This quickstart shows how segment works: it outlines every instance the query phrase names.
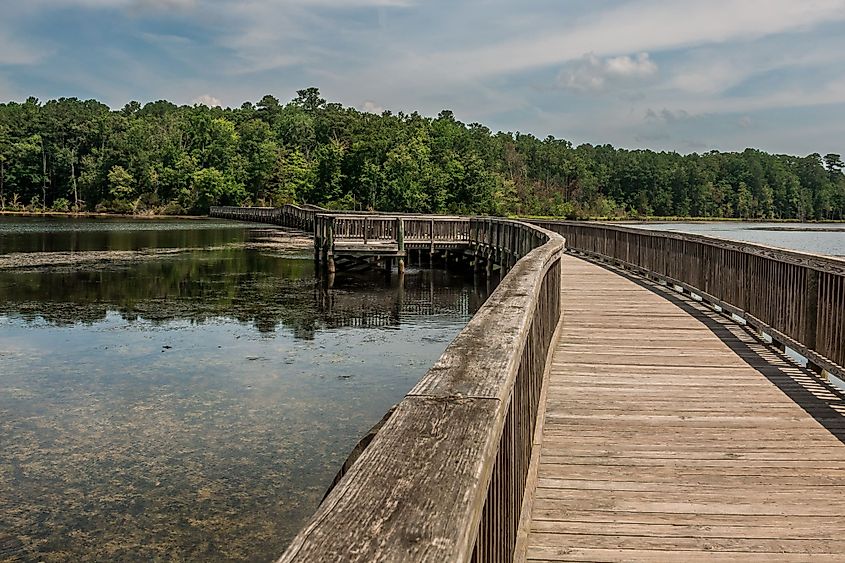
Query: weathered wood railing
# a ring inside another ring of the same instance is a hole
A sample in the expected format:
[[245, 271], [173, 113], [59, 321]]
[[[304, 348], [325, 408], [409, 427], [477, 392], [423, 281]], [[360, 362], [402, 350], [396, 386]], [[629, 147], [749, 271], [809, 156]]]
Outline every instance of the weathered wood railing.
[[406, 240], [421, 241], [469, 240], [469, 218], [451, 217], [443, 216], [420, 218], [409, 216], [328, 214], [324, 213], [317, 215], [332, 226], [334, 240], [352, 240], [365, 242], [396, 242], [400, 228]]
[[424, 242], [469, 241], [469, 217], [389, 213], [384, 214], [328, 211], [312, 205], [298, 206], [288, 204], [278, 208], [266, 207], [233, 207], [213, 206], [208, 214], [213, 217], [280, 225], [299, 229], [314, 234], [315, 250], [329, 256], [333, 254], [333, 246], [338, 241], [369, 243], [396, 243], [398, 253], [404, 252], [404, 240], [417, 246]]
[[689, 291], [743, 319], [752, 326], [770, 335], [775, 342], [788, 347], [808, 358], [811, 366], [842, 375], [845, 364], [845, 260], [743, 242], [736, 242], [699, 235], [639, 229], [632, 227], [590, 223], [537, 221], [533, 223], [566, 236], [568, 249], [612, 260], [628, 267], [643, 270]]
[[468, 247], [470, 235], [470, 219], [465, 217], [405, 215], [397, 214], [367, 214], [363, 215], [323, 212], [316, 215], [314, 221], [314, 240], [315, 258], [324, 263], [330, 273], [334, 271], [334, 259], [338, 254], [379, 256], [387, 259], [389, 265], [393, 257], [397, 259], [399, 270], [404, 272], [405, 260], [408, 250], [428, 249], [433, 255], [436, 248]]
[[212, 206], [209, 211], [209, 216], [220, 218], [237, 220], [272, 224], [299, 229], [308, 232], [313, 232], [315, 216], [324, 210], [315, 206], [299, 206], [287, 204], [281, 207], [240, 207]]
[[434, 366], [408, 394], [362, 454], [321, 505], [309, 524], [300, 532], [280, 561], [503, 561], [512, 558], [523, 503], [544, 376], [554, 334], [560, 320], [561, 260], [565, 243], [560, 235], [515, 221], [482, 218], [468, 220], [467, 237], [472, 248], [514, 262], [508, 274]]

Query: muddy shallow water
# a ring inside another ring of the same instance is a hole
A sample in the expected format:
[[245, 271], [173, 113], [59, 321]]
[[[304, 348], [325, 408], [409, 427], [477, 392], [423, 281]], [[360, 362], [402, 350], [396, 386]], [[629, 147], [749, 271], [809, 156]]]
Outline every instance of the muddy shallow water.
[[[143, 225], [138, 232], [117, 221], [120, 238], [102, 234], [104, 222], [81, 220], [76, 224], [41, 222], [47, 234], [17, 218], [15, 227], [0, 220], [0, 254], [22, 259], [30, 246], [20, 232], [30, 232], [53, 257], [35, 256], [0, 271], [0, 561], [180, 561], [269, 561], [278, 555], [315, 507], [356, 440], [425, 373], [483, 300], [488, 290], [459, 274], [410, 270], [403, 288], [381, 274], [359, 277], [337, 276], [335, 289], [328, 290], [315, 278], [308, 241], [264, 233], [246, 225], [176, 221], [165, 226], [170, 235], [154, 240]], [[88, 240], [84, 245], [62, 239]]]

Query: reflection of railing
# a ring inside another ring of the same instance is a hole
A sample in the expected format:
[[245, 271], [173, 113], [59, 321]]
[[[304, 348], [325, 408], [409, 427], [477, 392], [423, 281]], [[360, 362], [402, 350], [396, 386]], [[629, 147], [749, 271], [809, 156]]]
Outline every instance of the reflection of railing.
[[398, 326], [412, 318], [444, 315], [468, 318], [483, 302], [488, 292], [487, 285], [479, 287], [444, 287], [433, 279], [423, 280], [418, 276], [411, 276], [402, 284], [376, 291], [357, 290], [351, 291], [333, 291], [321, 286], [315, 296], [316, 303], [323, 323], [329, 327], [365, 327]]
[[631, 227], [590, 223], [537, 221], [536, 224], [564, 235], [570, 249], [610, 259], [657, 276], [698, 295], [747, 321], [751, 325], [769, 334], [774, 340], [795, 350], [809, 359], [812, 365], [842, 375], [845, 362], [845, 260], [743, 242], [736, 242], [699, 235], [645, 230]]
[[298, 535], [280, 561], [324, 561], [347, 560], [370, 561], [429, 561], [506, 560], [512, 557], [534, 439], [540, 395], [551, 342], [560, 318], [561, 260], [564, 245], [561, 236], [523, 223], [500, 219], [482, 218], [463, 220], [461, 236], [473, 250], [512, 269], [431, 370], [403, 400], [354, 465], [322, 503], [312, 520]]

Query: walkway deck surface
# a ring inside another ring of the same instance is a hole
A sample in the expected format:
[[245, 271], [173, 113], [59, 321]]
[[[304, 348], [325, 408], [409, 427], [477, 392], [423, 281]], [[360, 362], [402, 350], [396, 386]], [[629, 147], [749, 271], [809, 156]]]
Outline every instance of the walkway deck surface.
[[772, 347], [761, 343], [747, 330], [697, 302], [660, 285], [625, 277], [572, 256], [564, 261], [564, 323], [550, 374], [537, 483], [527, 544], [528, 560], [584, 561], [845, 561], [845, 422], [845, 401], [814, 374], [795, 365]]

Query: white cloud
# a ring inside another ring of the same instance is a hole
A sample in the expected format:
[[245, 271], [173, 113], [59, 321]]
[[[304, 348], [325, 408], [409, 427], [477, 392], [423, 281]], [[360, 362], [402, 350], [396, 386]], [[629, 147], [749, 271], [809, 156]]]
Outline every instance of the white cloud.
[[[810, 107], [839, 104], [845, 104], [845, 76], [826, 82], [822, 82], [771, 90], [764, 93], [757, 93], [740, 96], [720, 97], [708, 96], [688, 97], [683, 100], [683, 110], [671, 108], [679, 103], [672, 92], [665, 92], [663, 102], [667, 107], [663, 111], [675, 115], [682, 111], [688, 119], [710, 114], [747, 114], [759, 111], [793, 108]], [[648, 117], [648, 109], [644, 112]]]
[[659, 111], [658, 112], [650, 108], [645, 111], [645, 117], [646, 121], [655, 121], [664, 122], [668, 124], [684, 121], [688, 121], [702, 116], [693, 116], [687, 111], [682, 109], [673, 111], [665, 108]]
[[32, 45], [27, 41], [13, 35], [0, 28], [0, 65], [30, 65], [38, 62], [49, 53], [43, 48]]
[[215, 97], [208, 94], [204, 94], [197, 97], [190, 102], [195, 105], [204, 105], [208, 107], [222, 107], [222, 103], [221, 100]]
[[604, 58], [598, 57], [593, 53], [589, 53], [566, 67], [561, 71], [558, 77], [558, 83], [562, 86], [570, 89], [582, 91], [598, 91], [614, 84], [629, 84], [656, 75], [658, 70], [657, 66], [647, 53], [640, 53], [634, 56], [623, 56]]
[[287, 0], [292, 4], [320, 6], [351, 7], [409, 7], [417, 3], [413, 0]]
[[364, 112], [372, 113], [376, 114], [380, 114], [384, 112], [384, 108], [375, 102], [371, 100], [365, 100], [359, 109]]
[[138, 10], [189, 10], [195, 8], [199, 2], [198, 0], [132, 0], [130, 6], [131, 7]]
[[790, 37], [781, 36], [752, 43], [745, 43], [738, 49], [736, 42], [693, 49], [677, 58], [674, 64], [665, 69], [671, 77], [665, 86], [677, 89], [685, 93], [714, 95], [722, 93], [756, 76], [761, 76], [774, 71], [787, 71], [791, 69], [807, 69], [815, 67], [837, 67], [845, 63], [845, 56], [841, 49], [845, 42], [815, 41], [810, 45], [793, 46], [791, 42], [796, 39], [794, 35]]
[[460, 52], [442, 52], [429, 58], [429, 64], [434, 67], [446, 65], [462, 76], [489, 76], [547, 66], [578, 58], [586, 51], [605, 56], [629, 52], [651, 52], [730, 41], [745, 41], [776, 33], [807, 28], [814, 25], [845, 20], [845, 0], [805, 0], [799, 3], [792, 0], [711, 0], [707, 2], [667, 2], [659, 0], [642, 0], [623, 3], [620, 8], [604, 11], [568, 26], [551, 19], [550, 24], [558, 24], [557, 29], [541, 30], [529, 37], [496, 43]]
[[189, 9], [198, 6], [202, 0], [29, 0], [30, 9], [39, 9], [46, 10], [60, 8], [79, 8], [99, 10], [110, 9], [151, 10]]
[[716, 60], [694, 61], [678, 71], [671, 80], [670, 86], [686, 92], [716, 94], [738, 84], [756, 69], [740, 64], [734, 59], [718, 59]]
[[648, 53], [640, 53], [635, 57], [625, 56], [610, 58], [604, 61], [604, 66], [607, 74], [612, 76], [633, 77], [651, 76], [657, 72], [657, 66], [650, 58]]

